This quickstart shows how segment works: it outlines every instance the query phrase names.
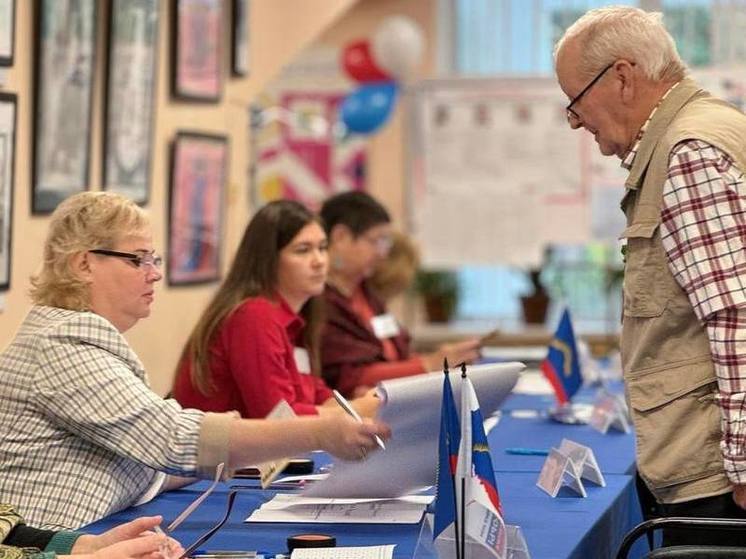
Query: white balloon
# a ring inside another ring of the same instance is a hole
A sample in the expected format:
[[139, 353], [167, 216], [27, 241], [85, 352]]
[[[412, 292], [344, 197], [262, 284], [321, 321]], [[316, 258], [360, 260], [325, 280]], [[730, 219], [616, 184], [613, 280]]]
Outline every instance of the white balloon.
[[418, 64], [424, 51], [424, 35], [419, 25], [408, 17], [397, 15], [386, 18], [379, 26], [374, 33], [371, 44], [372, 52], [376, 64], [383, 70], [393, 77], [399, 79], [406, 78]]

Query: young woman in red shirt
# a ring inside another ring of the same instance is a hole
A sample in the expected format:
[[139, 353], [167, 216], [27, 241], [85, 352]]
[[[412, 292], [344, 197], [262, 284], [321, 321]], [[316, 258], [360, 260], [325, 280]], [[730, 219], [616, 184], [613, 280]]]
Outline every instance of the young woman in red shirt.
[[[321, 322], [318, 296], [323, 292], [328, 268], [327, 239], [319, 218], [298, 202], [283, 200], [267, 204], [254, 217], [248, 225], [228, 275], [195, 328], [185, 348], [176, 374], [173, 396], [183, 405], [209, 411], [237, 410], [244, 418], [264, 418], [281, 400], [285, 400], [298, 415], [344, 413], [334, 400], [331, 390], [320, 377], [319, 341]], [[379, 401], [370, 393], [352, 403], [362, 415], [373, 416]]]

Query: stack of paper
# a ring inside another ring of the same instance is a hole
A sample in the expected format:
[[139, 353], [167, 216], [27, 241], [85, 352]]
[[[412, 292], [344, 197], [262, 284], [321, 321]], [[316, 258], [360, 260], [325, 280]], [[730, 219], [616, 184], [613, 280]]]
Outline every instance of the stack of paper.
[[394, 544], [390, 545], [374, 546], [323, 548], [295, 549], [291, 555], [291, 559], [391, 559], [393, 556]]
[[[327, 480], [317, 482], [303, 492], [308, 496], [329, 497], [388, 498], [399, 497], [435, 483], [443, 381], [443, 373], [433, 373], [381, 382], [377, 389], [383, 403], [379, 412], [379, 418], [391, 427], [392, 437], [386, 444], [386, 450], [375, 450], [362, 462], [336, 462]], [[519, 362], [469, 366], [467, 372], [477, 392], [483, 415], [487, 416], [494, 412], [513, 387], [525, 366]], [[460, 402], [460, 372], [455, 371], [449, 374], [456, 402]]]
[[414, 524], [420, 521], [427, 507], [433, 500], [434, 496], [408, 496], [395, 499], [354, 499], [305, 497], [293, 494], [279, 493], [252, 513], [245, 521], [250, 522], [321, 523], [361, 523]]

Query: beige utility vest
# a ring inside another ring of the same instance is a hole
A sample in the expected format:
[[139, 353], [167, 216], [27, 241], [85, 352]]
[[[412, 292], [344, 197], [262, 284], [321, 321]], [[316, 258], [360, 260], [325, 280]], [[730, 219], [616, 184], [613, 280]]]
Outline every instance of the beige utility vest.
[[700, 139], [730, 155], [740, 170], [746, 170], [746, 116], [728, 104], [714, 98], [690, 79], [685, 79], [674, 88], [658, 108], [643, 136], [626, 184], [627, 191], [621, 206], [627, 217], [627, 227], [621, 237], [627, 242], [623, 293], [622, 357], [627, 393], [636, 432], [637, 470], [660, 503], [675, 503], [724, 493], [732, 490], [724, 469], [719, 443], [721, 439], [720, 410], [715, 400], [717, 385], [706, 331], [695, 315], [686, 293], [679, 286], [670, 270], [659, 232], [663, 189], [667, 177], [669, 154], [676, 144], [687, 139]]

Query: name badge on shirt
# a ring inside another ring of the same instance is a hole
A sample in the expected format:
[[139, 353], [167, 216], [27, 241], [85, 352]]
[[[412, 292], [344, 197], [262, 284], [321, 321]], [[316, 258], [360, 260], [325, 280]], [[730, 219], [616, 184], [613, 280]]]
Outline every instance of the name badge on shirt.
[[305, 348], [295, 347], [294, 350], [294, 358], [297, 370], [302, 374], [310, 374], [311, 371], [310, 360], [308, 352]]
[[371, 319], [371, 325], [375, 336], [379, 339], [384, 339], [397, 336], [400, 332], [399, 324], [393, 315], [388, 313], [375, 316]]

